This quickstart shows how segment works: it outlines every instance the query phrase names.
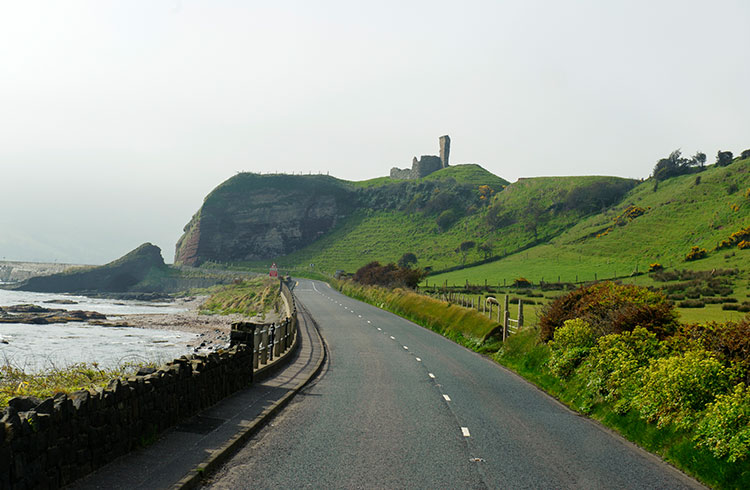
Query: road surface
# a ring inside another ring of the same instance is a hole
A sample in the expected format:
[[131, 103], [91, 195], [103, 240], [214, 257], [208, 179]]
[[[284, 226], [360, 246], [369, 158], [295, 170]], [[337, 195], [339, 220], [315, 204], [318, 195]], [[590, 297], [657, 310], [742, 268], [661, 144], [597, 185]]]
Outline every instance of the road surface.
[[206, 483], [209, 488], [642, 488], [700, 488], [699, 484], [667, 464], [589, 420], [581, 417], [502, 367], [430, 331], [380, 309], [345, 297], [324, 283], [301, 280], [294, 291], [299, 303], [315, 318], [328, 347], [328, 362], [318, 379], [297, 396], [290, 406]]

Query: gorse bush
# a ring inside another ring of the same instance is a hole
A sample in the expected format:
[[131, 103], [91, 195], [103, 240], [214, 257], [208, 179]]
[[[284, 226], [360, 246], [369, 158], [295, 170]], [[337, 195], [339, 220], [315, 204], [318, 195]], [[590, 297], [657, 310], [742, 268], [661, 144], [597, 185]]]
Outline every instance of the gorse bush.
[[730, 462], [746, 459], [750, 453], [750, 391], [744, 383], [739, 383], [731, 393], [717, 396], [715, 401], [709, 405], [703, 418], [697, 427], [695, 440], [698, 446], [707, 448], [718, 458], [726, 457]]
[[642, 327], [636, 327], [633, 331], [607, 335], [599, 338], [597, 344], [591, 351], [581, 370], [583, 375], [587, 381], [587, 392], [593, 398], [601, 397], [605, 400], [614, 402], [614, 408], [617, 413], [625, 413], [629, 408], [633, 397], [641, 385], [639, 371], [648, 366], [651, 360], [659, 357], [664, 349], [655, 334]]
[[554, 340], [549, 343], [551, 354], [549, 365], [550, 371], [557, 376], [563, 378], [570, 376], [575, 369], [589, 353], [596, 343], [596, 334], [588, 323], [580, 319], [566, 320], [563, 326], [555, 330], [554, 335]]
[[701, 259], [707, 257], [707, 250], [701, 248], [697, 246], [693, 246], [685, 257], [685, 261], [693, 261]]
[[544, 307], [540, 321], [540, 333], [542, 341], [548, 341], [553, 338], [554, 333], [566, 320], [580, 318], [589, 323], [598, 336], [629, 331], [639, 325], [657, 334], [660, 339], [676, 331], [677, 322], [673, 304], [660, 292], [633, 285], [623, 285], [610, 282], [603, 282], [586, 287], [582, 287], [559, 297]]
[[729, 386], [729, 370], [716, 358], [704, 350], [691, 350], [684, 353], [654, 360], [648, 367], [641, 372], [643, 383], [632, 402], [646, 420], [656, 423], [658, 428], [672, 423], [679, 428], [686, 428], [696, 421], [697, 414], [719, 394], [725, 392]]
[[744, 241], [750, 241], [750, 226], [737, 231], [733, 233], [726, 239], [721, 241], [716, 249], [729, 248], [737, 246]]

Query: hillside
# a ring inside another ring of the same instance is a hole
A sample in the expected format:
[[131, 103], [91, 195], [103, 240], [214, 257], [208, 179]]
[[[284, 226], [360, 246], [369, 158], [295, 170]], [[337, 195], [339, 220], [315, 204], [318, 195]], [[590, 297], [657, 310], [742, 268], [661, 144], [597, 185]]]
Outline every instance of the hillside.
[[[674, 177], [661, 182], [655, 191], [653, 179], [643, 182], [626, 194], [616, 206], [588, 217], [542, 244], [492, 263], [434, 276], [431, 281], [450, 284], [483, 283], [485, 279], [496, 283], [522, 276], [532, 281], [564, 281], [589, 280], [620, 276], [627, 276], [636, 271], [647, 271], [650, 263], [659, 263], [665, 267], [707, 270], [718, 268], [737, 267], [746, 271], [750, 262], [750, 250], [733, 247], [715, 250], [718, 244], [733, 233], [750, 225], [750, 159], [744, 159], [725, 167], [710, 166], [702, 173]], [[686, 262], [685, 257], [694, 245], [707, 250], [707, 258]], [[641, 207], [643, 215], [628, 218], [626, 211], [629, 206]]]
[[[472, 214], [484, 204], [478, 189], [481, 184], [489, 186], [487, 192], [500, 192], [508, 182], [475, 165], [458, 165], [443, 169], [425, 178], [413, 180], [399, 180], [388, 177], [359, 182], [349, 182], [322, 175], [263, 175], [248, 173], [238, 174], [219, 186], [207, 196], [202, 207], [184, 229], [185, 233], [177, 243], [175, 262], [182, 265], [198, 265], [206, 262], [239, 263], [267, 262], [275, 259], [286, 265], [309, 264], [308, 260], [318, 261], [318, 249], [325, 252], [324, 262], [331, 267], [338, 267], [339, 258], [354, 251], [353, 260], [346, 260], [346, 267], [358, 264], [371, 253], [350, 245], [346, 237], [351, 231], [382, 260], [391, 257], [393, 253], [382, 256], [378, 243], [368, 243], [371, 231], [396, 226], [388, 220], [391, 216], [400, 224], [406, 216], [412, 223], [414, 236], [402, 245], [418, 244], [434, 233], [439, 216], [444, 212], [441, 231], [445, 231], [463, 217]], [[392, 241], [392, 237], [379, 237], [376, 241]]]

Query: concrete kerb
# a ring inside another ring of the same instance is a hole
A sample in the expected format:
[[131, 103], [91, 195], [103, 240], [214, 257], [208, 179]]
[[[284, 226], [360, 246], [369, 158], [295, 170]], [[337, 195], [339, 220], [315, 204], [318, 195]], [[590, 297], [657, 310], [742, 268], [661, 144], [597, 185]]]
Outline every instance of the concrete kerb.
[[[223, 464], [253, 436], [303, 388], [320, 373], [327, 356], [327, 350], [316, 323], [308, 313], [304, 311], [305, 317], [313, 324], [319, 345], [323, 354], [320, 358], [313, 372], [293, 389], [266, 409], [222, 447], [214, 451], [206, 460], [191, 471], [171, 488], [175, 490], [184, 490], [196, 488], [201, 484], [203, 478], [217, 469]], [[268, 377], [279, 368], [272, 365], [262, 369], [269, 370], [262, 373], [264, 377]], [[296, 339], [298, 345], [300, 335], [298, 331]], [[298, 307], [298, 312], [303, 309]]]

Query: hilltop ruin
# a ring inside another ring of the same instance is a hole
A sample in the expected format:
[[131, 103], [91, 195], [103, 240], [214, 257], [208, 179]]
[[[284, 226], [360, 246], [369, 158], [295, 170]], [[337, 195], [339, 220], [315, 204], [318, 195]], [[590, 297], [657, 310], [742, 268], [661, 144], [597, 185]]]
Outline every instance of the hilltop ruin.
[[419, 160], [414, 156], [411, 169], [400, 169], [396, 167], [392, 168], [390, 172], [390, 177], [394, 179], [407, 180], [411, 180], [424, 177], [436, 171], [449, 166], [450, 142], [450, 138], [447, 134], [439, 138], [439, 156], [429, 155], [423, 155]]

